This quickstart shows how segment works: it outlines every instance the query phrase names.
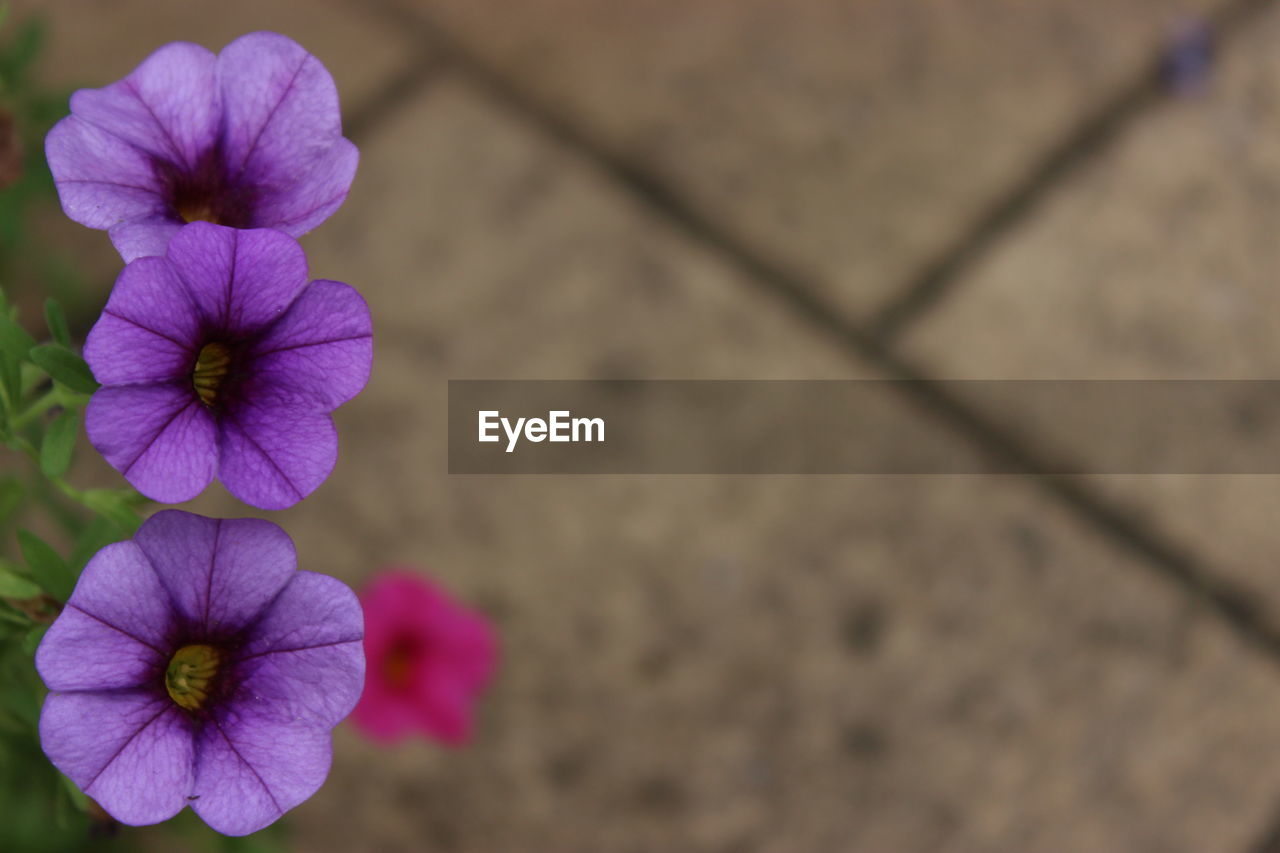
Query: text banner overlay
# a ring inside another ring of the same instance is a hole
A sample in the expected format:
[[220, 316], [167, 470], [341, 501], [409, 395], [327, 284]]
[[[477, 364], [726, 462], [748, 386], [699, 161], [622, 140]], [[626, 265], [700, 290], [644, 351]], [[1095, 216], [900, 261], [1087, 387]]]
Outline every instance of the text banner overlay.
[[[743, 381], [541, 380], [453, 380], [449, 382], [449, 472], [455, 474], [1027, 474], [1026, 455], [1006, 452], [1001, 435], [1030, 450], [1038, 472], [1063, 474], [1280, 474], [1280, 380], [1223, 380], [966, 380], [930, 382], [923, 394], [898, 380], [747, 380]], [[920, 398], [929, 396], [960, 402], [995, 427], [996, 440], [974, 441], [941, 419]]]

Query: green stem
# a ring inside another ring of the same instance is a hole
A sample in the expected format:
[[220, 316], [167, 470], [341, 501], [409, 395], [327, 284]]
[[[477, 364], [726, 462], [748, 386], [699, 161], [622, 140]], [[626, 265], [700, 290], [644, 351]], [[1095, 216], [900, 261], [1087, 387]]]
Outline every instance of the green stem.
[[63, 403], [62, 396], [55, 387], [33, 403], [24, 411], [12, 419], [10, 423], [11, 428], [15, 433], [20, 431], [33, 422], [50, 409]]

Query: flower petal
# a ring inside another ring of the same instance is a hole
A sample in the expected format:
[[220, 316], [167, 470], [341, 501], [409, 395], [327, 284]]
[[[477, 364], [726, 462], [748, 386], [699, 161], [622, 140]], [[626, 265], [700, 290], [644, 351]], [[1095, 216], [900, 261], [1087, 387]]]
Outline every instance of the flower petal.
[[126, 266], [118, 278], [102, 314], [87, 337], [84, 355], [97, 380], [104, 385], [144, 383], [178, 379], [190, 375], [196, 357], [195, 344], [199, 330], [186, 291], [168, 262], [160, 258], [143, 258]]
[[372, 361], [372, 324], [368, 306], [355, 289], [341, 282], [318, 280], [310, 284], [281, 318], [267, 330], [248, 355], [257, 371], [269, 381], [311, 392], [328, 412], [354, 397], [367, 383]]
[[169, 599], [145, 554], [132, 542], [121, 542], [106, 546], [87, 563], [62, 613], [50, 627], [36, 653], [36, 667], [50, 690], [78, 690], [135, 687], [167, 662], [166, 651], [175, 627]]
[[166, 503], [184, 502], [200, 494], [212, 479], [217, 466], [218, 452], [214, 421], [191, 389], [179, 383], [104, 387], [94, 393], [86, 409], [86, 430], [91, 444], [136, 488], [149, 498]]
[[307, 284], [307, 260], [300, 245], [284, 233], [267, 229], [245, 231], [196, 221], [184, 227], [168, 243], [167, 258], [185, 284], [208, 328], [215, 332], [240, 337], [253, 333], [279, 318]]
[[369, 668], [365, 688], [357, 706], [352, 712], [351, 721], [360, 731], [380, 743], [390, 744], [401, 740], [423, 728], [419, 721], [419, 712], [413, 703], [414, 699], [392, 685]]
[[427, 673], [414, 678], [411, 689], [418, 727], [448, 745], [460, 745], [470, 739], [473, 725], [470, 709], [475, 697], [473, 692], [447, 677], [433, 677]]
[[242, 173], [254, 181], [278, 184], [281, 177], [296, 177], [313, 170], [316, 160], [325, 158], [331, 145], [341, 137], [341, 120], [336, 85], [321, 62], [292, 40], [276, 33], [259, 32], [245, 35], [225, 47], [218, 58], [217, 74], [224, 106], [225, 124], [223, 155], [230, 174]]
[[191, 720], [160, 691], [138, 690], [133, 691], [52, 693], [46, 698], [40, 721], [40, 733], [43, 749], [53, 764], [116, 819], [130, 825], [152, 824], [168, 819], [182, 809], [193, 786], [193, 737]]
[[212, 148], [217, 140], [221, 115], [221, 98], [215, 75], [216, 58], [209, 50], [195, 44], [176, 42], [160, 47], [125, 78], [104, 88], [76, 91], [71, 100], [72, 114], [159, 160], [189, 168], [194, 167], [202, 154]]
[[344, 138], [339, 138], [326, 150], [298, 161], [291, 172], [280, 171], [266, 180], [258, 179], [270, 189], [260, 193], [255, 213], [255, 222], [264, 226], [270, 226], [296, 237], [306, 234], [331, 216], [345, 201], [356, 172], [359, 156], [356, 146]]
[[72, 115], [61, 120], [46, 137], [46, 157], [58, 191], [63, 210], [69, 218], [90, 228], [105, 229], [131, 219], [162, 214], [168, 207], [163, 184], [158, 178], [148, 155], [116, 137]]
[[227, 835], [240, 836], [262, 829], [311, 796], [320, 787], [328, 773], [332, 755], [331, 734], [328, 728], [278, 720], [234, 707], [210, 719], [197, 737], [193, 809], [212, 829]]
[[363, 615], [357, 598], [345, 584], [329, 576], [303, 571], [297, 573], [262, 617], [236, 661], [243, 689], [235, 701], [257, 708], [257, 713], [284, 721], [301, 719], [322, 726], [332, 727], [349, 714], [359, 699], [364, 684]]
[[126, 221], [110, 227], [108, 234], [114, 246], [126, 263], [142, 257], [164, 255], [169, 241], [181, 228], [182, 224], [165, 211]]
[[55, 690], [103, 690], [138, 687], [154, 679], [167, 663], [160, 651], [140, 641], [133, 636], [73, 606], [65, 608], [46, 633], [37, 651], [36, 666], [46, 685]]
[[[422, 657], [446, 677], [471, 690], [480, 690], [491, 678], [497, 665], [498, 643], [494, 630], [483, 616], [449, 597], [443, 590], [417, 575], [403, 571], [384, 572], [365, 593], [363, 601], [366, 612], [371, 614], [366, 639], [366, 648], [371, 659], [382, 659], [399, 642], [411, 637], [421, 647], [433, 650], [433, 654]], [[431, 673], [429, 668], [418, 674], [425, 677]]]
[[189, 630], [204, 640], [232, 636], [252, 623], [295, 575], [296, 553], [292, 540], [278, 525], [259, 519], [212, 519], [177, 510], [162, 510], [151, 517], [139, 528], [134, 540], [148, 559]]
[[315, 411], [316, 401], [310, 395], [279, 388], [260, 387], [245, 395], [251, 401], [223, 414], [219, 426], [220, 463], [217, 475], [233, 495], [248, 504], [263, 509], [282, 509], [293, 505], [315, 490], [329, 475], [337, 461], [337, 432], [329, 414]]

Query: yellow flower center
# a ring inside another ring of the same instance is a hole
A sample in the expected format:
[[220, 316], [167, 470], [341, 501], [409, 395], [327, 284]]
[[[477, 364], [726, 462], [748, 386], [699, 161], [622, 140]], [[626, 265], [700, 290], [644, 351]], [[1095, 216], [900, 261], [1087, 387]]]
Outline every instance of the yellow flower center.
[[220, 225], [219, 217], [211, 204], [206, 201], [180, 201], [176, 207], [176, 211], [181, 219], [187, 223], [198, 221], [204, 221]]
[[183, 646], [175, 652], [167, 668], [165, 681], [168, 694], [177, 705], [189, 711], [199, 710], [208, 699], [222, 659], [220, 651], [213, 646], [201, 644]]
[[230, 348], [225, 344], [216, 342], [204, 345], [198, 354], [192, 374], [192, 384], [202, 403], [209, 408], [216, 404], [219, 391], [228, 373], [231, 360]]

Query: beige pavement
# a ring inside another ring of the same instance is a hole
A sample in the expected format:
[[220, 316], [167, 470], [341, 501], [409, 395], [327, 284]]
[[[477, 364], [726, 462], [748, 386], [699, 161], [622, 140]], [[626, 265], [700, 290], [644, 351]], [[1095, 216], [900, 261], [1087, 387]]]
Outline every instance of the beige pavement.
[[[424, 38], [382, 4], [262, 2], [193, 13], [182, 4], [50, 4], [59, 79], [107, 83], [162, 40], [188, 37], [216, 47], [239, 32], [269, 26], [296, 36], [331, 67], [351, 113], [391, 92], [395, 97], [364, 129], [361, 170], [348, 205], [306, 241], [314, 273], [359, 286], [375, 313], [376, 361], [370, 388], [338, 414], [344, 454], [332, 478], [308, 501], [275, 517], [296, 538], [304, 566], [358, 582], [387, 562], [420, 564], [491, 615], [503, 631], [504, 665], [470, 750], [376, 749], [343, 728], [330, 783], [293, 816], [298, 850], [615, 851], [1219, 851], [1245, 853], [1280, 805], [1280, 668], [1218, 613], [1032, 483], [1011, 477], [719, 478], [636, 477], [452, 478], [445, 473], [445, 382], [451, 378], [880, 378], [884, 372], [841, 349], [707, 246], [490, 91], [470, 68], [442, 64], [414, 86], [391, 86], [424, 55]], [[832, 309], [858, 319], [876, 307], [1090, 108], [1124, 85], [1175, 20], [1166, 3], [964, 3], [944, 11], [898, 3], [636, 3], [424, 3], [436, 24], [508, 84], [585, 129], [588, 139], [660, 176], [746, 245], [809, 275]], [[943, 377], [1263, 376], [1279, 354], [1267, 330], [1275, 246], [1266, 222], [1278, 67], [1267, 48], [1278, 28], [1270, 19], [1228, 49], [1221, 79], [1203, 100], [1160, 105], [1046, 200], [901, 341], [901, 352]], [[1137, 506], [1220, 577], [1270, 590], [1273, 480], [1129, 480], [1088, 484]], [[78, 235], [89, 263], [111, 264], [103, 235]], [[228, 516], [244, 509], [215, 492], [191, 507]]]

